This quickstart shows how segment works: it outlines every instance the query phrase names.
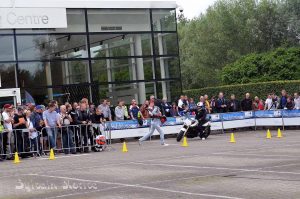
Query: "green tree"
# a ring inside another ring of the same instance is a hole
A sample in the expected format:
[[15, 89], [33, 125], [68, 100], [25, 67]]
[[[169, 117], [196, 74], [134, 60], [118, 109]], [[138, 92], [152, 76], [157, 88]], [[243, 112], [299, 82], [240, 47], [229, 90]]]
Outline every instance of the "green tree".
[[286, 49], [282, 48], [279, 48], [270, 52], [258, 54], [251, 54], [243, 57], [238, 60], [232, 64], [228, 64], [222, 71], [222, 80], [224, 84], [235, 84], [257, 82], [262, 82], [280, 80], [295, 80], [300, 79], [300, 48], [290, 48]]
[[183, 20], [179, 22], [178, 31], [180, 39], [180, 49], [183, 80], [183, 84], [186, 89], [220, 85], [224, 82], [221, 81], [221, 72], [223, 67], [238, 60], [242, 56], [253, 53], [260, 53], [269, 51], [282, 46], [286, 47], [299, 46], [299, 41], [300, 37], [299, 30], [299, 2], [296, 0], [219, 0], [214, 5], [207, 9], [207, 12], [189, 21]]

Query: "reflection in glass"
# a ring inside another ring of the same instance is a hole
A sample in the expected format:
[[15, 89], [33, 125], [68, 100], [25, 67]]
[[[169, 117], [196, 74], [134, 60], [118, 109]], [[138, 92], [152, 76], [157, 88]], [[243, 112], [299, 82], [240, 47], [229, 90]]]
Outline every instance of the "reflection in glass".
[[124, 100], [126, 104], [130, 104], [131, 100], [134, 99], [136, 99], [140, 104], [139, 97], [139, 92], [138, 83], [132, 83], [128, 84], [103, 84], [98, 86], [98, 95], [101, 97], [98, 99], [109, 98], [111, 102], [111, 104], [117, 104], [118, 100]]
[[167, 10], [164, 9], [160, 10], [153, 10], [152, 12], [153, 26], [153, 30], [156, 31], [176, 31], [176, 16], [175, 11], [174, 9], [170, 10]]
[[107, 63], [107, 61], [105, 60], [93, 60], [92, 63], [92, 72], [93, 82], [107, 82], [108, 80]]
[[34, 87], [45, 86], [47, 85], [45, 68], [42, 62], [31, 62], [29, 63], [19, 63], [18, 70], [18, 76], [19, 86], [22, 87]]
[[0, 88], [14, 88], [16, 87], [15, 76], [15, 64], [9, 63], [0, 63]]
[[179, 81], [158, 81], [156, 87], [157, 96], [159, 99], [166, 98], [167, 98], [168, 101], [176, 101], [178, 100], [178, 96], [180, 96], [181, 92], [181, 82]]
[[49, 86], [58, 85], [75, 84], [84, 83], [88, 82], [89, 73], [88, 72], [88, 63], [85, 61], [57, 61], [55, 62], [39, 62], [19, 63], [19, 69], [18, 73], [19, 81], [21, 87], [34, 87]]
[[172, 33], [157, 33], [159, 34], [155, 34], [155, 54], [158, 55], [178, 55], [177, 35], [178, 34]]
[[96, 35], [92, 34], [94, 35], [90, 35], [91, 55], [92, 58], [109, 57], [114, 57], [135, 56], [148, 56], [152, 55], [151, 40], [151, 34], [100, 34]]
[[[67, 85], [63, 87], [57, 87], [51, 88], [52, 93], [52, 97], [49, 93], [49, 88], [43, 87], [45, 88], [27, 88], [23, 90], [25, 90], [31, 94], [37, 104], [48, 104], [50, 100], [57, 100], [59, 104], [63, 104], [66, 102], [70, 102], [70, 103], [79, 101], [84, 97], [90, 98], [89, 97], [89, 86], [87, 85], [75, 85], [77, 86], [71, 85]], [[21, 98], [25, 98], [25, 94], [23, 94]]]
[[156, 59], [157, 66], [156, 71], [156, 77], [157, 79], [174, 78], [179, 78], [180, 76], [180, 70], [178, 58], [170, 57], [161, 57]]
[[92, 63], [92, 71], [93, 81], [95, 82], [99, 82], [103, 83], [107, 82], [128, 81], [137, 79], [136, 78], [135, 58], [129, 58], [127, 59], [113, 59], [97, 60], [93, 60]]
[[0, 61], [13, 61], [15, 60], [14, 51], [14, 43], [13, 36], [1, 36], [0, 34]]
[[67, 34], [65, 35], [43, 35], [21, 36], [17, 36], [18, 56], [19, 60], [42, 60], [56, 58], [65, 58], [63, 59], [72, 58], [87, 58], [86, 35], [75, 35]]

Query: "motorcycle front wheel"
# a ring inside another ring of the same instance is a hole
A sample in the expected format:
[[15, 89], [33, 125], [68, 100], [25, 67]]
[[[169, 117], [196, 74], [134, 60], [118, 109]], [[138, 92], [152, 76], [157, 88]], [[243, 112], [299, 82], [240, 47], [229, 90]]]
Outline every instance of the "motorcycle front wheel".
[[177, 142], [180, 142], [183, 137], [183, 136], [185, 132], [181, 130], [178, 134], [177, 137]]

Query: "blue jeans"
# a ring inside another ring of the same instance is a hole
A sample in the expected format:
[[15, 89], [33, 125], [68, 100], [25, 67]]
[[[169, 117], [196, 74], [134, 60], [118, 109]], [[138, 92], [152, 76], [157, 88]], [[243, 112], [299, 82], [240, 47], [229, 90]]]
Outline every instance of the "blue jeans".
[[159, 119], [153, 119], [151, 122], [151, 124], [149, 133], [148, 133], [144, 136], [141, 138], [140, 139], [141, 142], [146, 140], [154, 133], [155, 129], [160, 133], [160, 142], [163, 146], [164, 142], [165, 144], [164, 139], [164, 133], [161, 128], [161, 126], [160, 128], [161, 123]]
[[39, 144], [38, 141], [39, 141], [37, 136], [36, 138], [30, 139], [31, 151], [34, 152], [39, 152], [37, 151], [38, 149]]
[[64, 153], [68, 154], [69, 152], [73, 153], [75, 152], [75, 148], [73, 140], [73, 136], [74, 136], [72, 129], [71, 131], [71, 126], [70, 128], [68, 127], [63, 127], [62, 134], [63, 145]]
[[47, 132], [50, 145], [50, 149], [56, 149], [56, 142], [57, 132], [57, 128], [55, 127], [49, 127], [51, 128], [46, 128]]

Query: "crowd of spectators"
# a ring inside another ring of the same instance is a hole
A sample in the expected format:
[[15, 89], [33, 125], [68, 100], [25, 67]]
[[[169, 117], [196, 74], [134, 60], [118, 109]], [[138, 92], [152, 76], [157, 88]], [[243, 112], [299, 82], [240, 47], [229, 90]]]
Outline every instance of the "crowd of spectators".
[[208, 95], [200, 96], [197, 105], [193, 98], [189, 98], [186, 96], [182, 95], [178, 101], [178, 106], [176, 109], [176, 105], [174, 102], [174, 107], [177, 111], [175, 114], [171, 116], [184, 114], [188, 111], [192, 113], [196, 106], [205, 106], [208, 113], [223, 113], [230, 112], [249, 111], [268, 110], [285, 109], [287, 110], [300, 109], [300, 98], [299, 93], [296, 93], [292, 96], [288, 94], [285, 90], [281, 90], [281, 96], [277, 96], [275, 93], [271, 93], [266, 96], [266, 99], [261, 99], [257, 96], [251, 97], [250, 93], [246, 93], [244, 98], [240, 100], [236, 99], [235, 95], [232, 93], [228, 99], [225, 97], [223, 92], [220, 92], [218, 96], [214, 96], [209, 99]]
[[[238, 100], [233, 93], [227, 99], [221, 91], [217, 97], [210, 98], [206, 95], [200, 96], [199, 101], [182, 94], [178, 100], [172, 103], [168, 102], [166, 98], [159, 100], [152, 96], [139, 106], [136, 100], [132, 99], [130, 105], [126, 106], [124, 100], [119, 100], [115, 107], [113, 106], [108, 99], [103, 99], [97, 107], [94, 103], [89, 103], [88, 99], [84, 98], [79, 102], [69, 103], [70, 102], [60, 105], [55, 101], [51, 101], [47, 106], [28, 104], [16, 107], [10, 104], [5, 104], [1, 113], [0, 138], [0, 154], [12, 154], [16, 151], [25, 157], [27, 151], [35, 151], [38, 153], [32, 153], [33, 156], [39, 154], [38, 151], [46, 147], [54, 149], [61, 148], [65, 154], [81, 152], [89, 152], [95, 136], [101, 134], [101, 130], [100, 126], [105, 122], [110, 121], [136, 120], [139, 125], [143, 125], [144, 120], [150, 118], [148, 107], [151, 103], [159, 106], [163, 114], [167, 117], [175, 117], [182, 116], [188, 113], [194, 114], [193, 110], [200, 106], [205, 106], [207, 113], [224, 113], [229, 112], [265, 110], [286, 109], [290, 110], [295, 109], [300, 109], [300, 97], [297, 92], [292, 96], [288, 94], [285, 90], [281, 90], [281, 97], [271, 92], [265, 99], [261, 99], [257, 96], [251, 97], [250, 93], [246, 93], [244, 99]], [[98, 128], [94, 126], [92, 131], [87, 126], [92, 124], [99, 124]], [[12, 158], [9, 155], [4, 158]], [[76, 128], [74, 126], [81, 126]]]

